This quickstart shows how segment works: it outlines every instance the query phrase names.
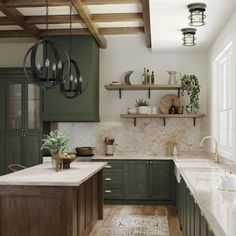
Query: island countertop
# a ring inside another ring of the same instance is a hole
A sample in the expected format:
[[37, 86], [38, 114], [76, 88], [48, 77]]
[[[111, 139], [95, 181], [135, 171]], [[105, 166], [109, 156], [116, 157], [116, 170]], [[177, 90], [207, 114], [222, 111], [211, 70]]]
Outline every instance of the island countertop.
[[0, 178], [0, 185], [6, 185], [29, 186], [78, 186], [80, 185], [95, 174], [104, 168], [108, 164], [105, 162], [73, 162], [70, 169], [62, 170], [57, 172], [52, 168], [52, 164], [47, 163], [39, 165], [20, 171], [2, 176]]

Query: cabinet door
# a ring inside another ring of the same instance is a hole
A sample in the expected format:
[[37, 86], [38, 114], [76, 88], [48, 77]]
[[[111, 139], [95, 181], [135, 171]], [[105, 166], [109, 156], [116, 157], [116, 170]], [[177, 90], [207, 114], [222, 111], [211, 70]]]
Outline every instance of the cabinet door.
[[5, 134], [1, 134], [0, 132], [0, 175], [4, 174], [5, 172], [5, 167], [4, 169], [5, 165]]
[[207, 236], [208, 226], [207, 228], [207, 223], [204, 216], [201, 216], [201, 225], [200, 223], [201, 227], [201, 234], [199, 235], [203, 236]]
[[194, 210], [195, 218], [194, 216], [195, 220], [194, 231], [194, 236], [201, 236], [201, 217], [200, 210], [197, 204], [195, 204]]
[[148, 173], [147, 169], [149, 164], [148, 165], [146, 161], [127, 161], [126, 166], [126, 198], [129, 199], [147, 199], [148, 195], [148, 182], [147, 173]]
[[22, 145], [23, 141], [22, 135], [21, 133], [13, 132], [8, 132], [6, 136], [6, 165], [5, 167], [7, 171], [8, 165], [13, 164], [21, 164], [21, 159], [23, 151], [22, 147], [24, 146]]
[[41, 146], [41, 134], [36, 132], [34, 132], [26, 131], [26, 133], [22, 140], [22, 148], [23, 150], [22, 155], [20, 159], [20, 164], [24, 165], [24, 166], [28, 167], [32, 166], [37, 165], [40, 163], [42, 163], [41, 156], [40, 148]]
[[40, 116], [41, 112], [40, 101], [40, 88], [34, 84], [30, 83], [26, 83], [26, 98], [25, 96], [26, 104], [25, 102], [26, 107], [26, 111], [25, 118], [26, 116], [25, 123], [25, 128], [32, 131], [35, 130], [37, 131], [41, 129], [41, 120]]
[[5, 130], [6, 112], [5, 110], [6, 106], [6, 101], [5, 97], [6, 99], [5, 90], [5, 81], [0, 81], [0, 133], [5, 131]]
[[173, 167], [173, 163], [168, 161], [154, 161], [149, 165], [150, 167], [150, 194], [151, 198], [159, 200], [171, 200], [174, 193], [174, 178]]
[[13, 80], [7, 83], [7, 124], [8, 130], [15, 131], [23, 131], [24, 127], [24, 110], [23, 95], [24, 91], [23, 82]]

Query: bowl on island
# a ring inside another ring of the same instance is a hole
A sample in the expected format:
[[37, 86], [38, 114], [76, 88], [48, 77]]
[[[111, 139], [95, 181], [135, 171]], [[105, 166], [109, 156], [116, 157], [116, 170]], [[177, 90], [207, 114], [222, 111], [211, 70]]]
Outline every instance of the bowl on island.
[[63, 169], [70, 169], [70, 164], [77, 158], [76, 154], [72, 153], [71, 154], [65, 153], [64, 154], [62, 161], [63, 159]]

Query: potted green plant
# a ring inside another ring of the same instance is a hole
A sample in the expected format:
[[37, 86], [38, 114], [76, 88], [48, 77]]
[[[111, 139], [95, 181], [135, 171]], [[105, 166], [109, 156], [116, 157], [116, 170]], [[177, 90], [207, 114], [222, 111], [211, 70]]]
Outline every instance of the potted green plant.
[[148, 114], [149, 112], [149, 103], [145, 100], [142, 98], [140, 99], [138, 99], [136, 100], [136, 104], [137, 110], [139, 114]]
[[52, 158], [55, 162], [56, 166], [56, 171], [58, 171], [61, 167], [61, 161], [63, 158], [63, 153], [66, 148], [67, 148], [69, 141], [69, 137], [63, 132], [57, 131], [59, 130], [53, 130], [55, 131], [51, 131], [50, 134], [45, 136], [42, 140], [43, 143], [41, 147], [41, 150], [47, 150], [51, 153], [52, 157]]
[[183, 97], [186, 92], [189, 97], [189, 102], [186, 106], [186, 109], [188, 113], [197, 113], [200, 107], [199, 102], [200, 85], [198, 79], [195, 75], [188, 75], [186, 74], [182, 76], [181, 81], [181, 93]]

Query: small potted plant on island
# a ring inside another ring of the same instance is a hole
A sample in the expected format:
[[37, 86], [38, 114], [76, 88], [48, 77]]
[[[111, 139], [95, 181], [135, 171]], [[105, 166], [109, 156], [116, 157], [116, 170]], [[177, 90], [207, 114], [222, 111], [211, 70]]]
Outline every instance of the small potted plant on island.
[[[67, 147], [69, 142], [69, 137], [63, 132], [57, 131], [59, 130], [53, 130], [55, 131], [51, 131], [50, 134], [45, 136], [46, 137], [42, 139], [43, 144], [41, 148], [41, 150], [47, 150], [51, 153], [52, 157], [52, 160], [55, 161], [55, 167], [56, 171], [57, 171], [63, 167], [64, 160], [65, 158], [65, 164], [69, 163], [68, 162], [67, 159], [68, 159], [72, 160], [69, 162], [71, 162], [75, 159], [76, 155], [70, 155], [66, 153], [64, 155], [64, 151]], [[69, 167], [65, 165], [65, 169]]]
[[186, 109], [188, 113], [196, 113], [198, 112], [200, 107], [199, 102], [200, 85], [198, 79], [195, 75], [186, 75], [185, 73], [181, 79], [181, 87], [182, 91], [181, 93], [183, 97], [185, 93], [186, 92], [189, 97], [189, 102], [186, 106]]
[[145, 100], [142, 98], [140, 99], [138, 99], [136, 100], [136, 104], [137, 110], [139, 114], [148, 114], [149, 112], [149, 103]]

